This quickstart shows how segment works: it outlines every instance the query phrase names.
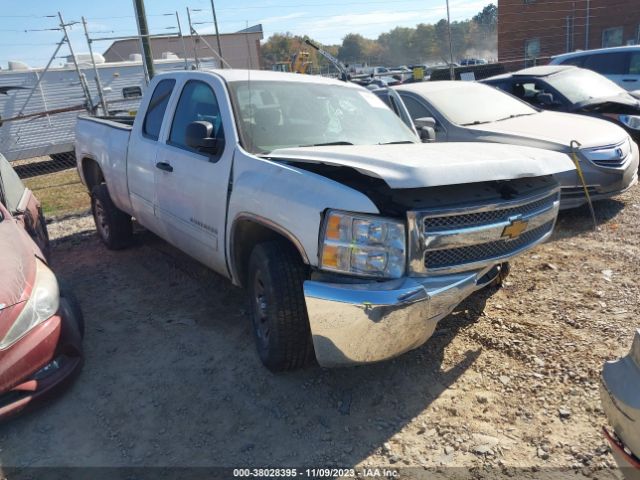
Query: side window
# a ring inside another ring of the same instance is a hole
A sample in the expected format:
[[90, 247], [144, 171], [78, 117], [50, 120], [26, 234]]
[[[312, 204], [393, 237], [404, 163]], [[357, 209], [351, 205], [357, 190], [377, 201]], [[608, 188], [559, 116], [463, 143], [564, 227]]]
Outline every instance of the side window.
[[151, 98], [149, 104], [143, 124], [143, 133], [154, 140], [158, 140], [163, 119], [169, 99], [173, 90], [175, 83], [174, 78], [160, 81], [155, 89]]
[[578, 57], [569, 58], [562, 62], [562, 65], [569, 65], [581, 67], [584, 65], [585, 61], [589, 59], [591, 57], [587, 56], [576, 56]]
[[169, 143], [175, 146], [191, 150], [186, 144], [186, 131], [187, 127], [191, 122], [198, 121], [206, 121], [212, 124], [213, 128], [212, 138], [223, 139], [224, 137], [219, 106], [214, 93], [210, 86], [203, 82], [199, 81], [188, 81], [182, 91], [175, 111], [169, 139]]
[[630, 65], [629, 66], [629, 71], [628, 73], [632, 75], [640, 75], [640, 52], [633, 52], [635, 53], [631, 53]]
[[618, 53], [597, 54], [590, 56], [584, 63], [584, 68], [592, 70], [605, 75], [610, 74], [621, 75], [625, 73], [627, 57], [627, 53], [622, 52]]
[[424, 105], [414, 98], [410, 96], [406, 95], [400, 95], [410, 115], [413, 120], [420, 118], [429, 117], [433, 117], [433, 115]]

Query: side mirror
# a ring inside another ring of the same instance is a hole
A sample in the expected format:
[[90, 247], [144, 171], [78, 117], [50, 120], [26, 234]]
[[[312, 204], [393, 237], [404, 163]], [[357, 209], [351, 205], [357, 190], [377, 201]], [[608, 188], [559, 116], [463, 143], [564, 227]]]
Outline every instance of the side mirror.
[[216, 138], [212, 138], [213, 126], [210, 122], [204, 121], [194, 121], [189, 124], [186, 129], [185, 142], [187, 146], [203, 153], [210, 154], [216, 154], [218, 151], [218, 142]]
[[536, 96], [536, 97], [538, 101], [541, 105], [548, 106], [553, 106], [554, 104], [554, 99], [553, 94], [549, 93], [541, 93]]
[[419, 129], [419, 134], [421, 139], [423, 143], [430, 143], [435, 142], [436, 138], [435, 128], [431, 127], [424, 126], [420, 128]]
[[435, 129], [437, 122], [434, 117], [422, 117], [414, 120], [414, 124], [416, 128], [420, 130], [424, 127]]

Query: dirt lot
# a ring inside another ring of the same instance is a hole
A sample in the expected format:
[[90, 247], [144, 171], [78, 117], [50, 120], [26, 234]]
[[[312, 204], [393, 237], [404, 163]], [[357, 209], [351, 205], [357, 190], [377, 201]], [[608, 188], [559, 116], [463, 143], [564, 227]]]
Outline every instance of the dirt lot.
[[50, 224], [55, 269], [73, 285], [86, 315], [86, 366], [74, 386], [51, 405], [0, 426], [0, 459], [2, 466], [266, 466], [387, 465], [401, 467], [462, 467], [474, 477], [523, 467], [539, 473], [563, 466], [584, 477], [617, 478], [618, 474], [605, 469], [614, 463], [599, 432], [605, 421], [599, 402], [598, 375], [603, 362], [626, 353], [639, 322], [640, 234], [640, 187], [617, 199], [598, 204], [599, 231], [592, 232], [587, 208], [562, 214], [554, 239], [513, 263], [512, 273], [501, 291], [481, 292], [441, 323], [435, 337], [419, 349], [388, 363], [350, 369], [324, 370], [317, 367], [288, 374], [273, 375], [261, 366], [253, 347], [243, 292], [202, 268], [148, 232], [138, 232], [136, 246], [120, 253], [107, 251], [95, 237], [92, 219], [84, 214]]

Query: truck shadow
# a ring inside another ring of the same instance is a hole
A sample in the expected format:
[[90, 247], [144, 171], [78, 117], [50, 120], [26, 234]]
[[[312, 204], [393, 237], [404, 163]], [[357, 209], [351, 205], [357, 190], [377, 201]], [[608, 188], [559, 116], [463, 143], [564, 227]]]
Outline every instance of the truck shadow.
[[[85, 342], [86, 364], [77, 382], [54, 403], [0, 426], [1, 465], [214, 466], [355, 465], [381, 449], [388, 440], [419, 416], [475, 363], [481, 350], [446, 352], [456, 334], [478, 320], [493, 290], [484, 289], [468, 299], [441, 323], [427, 344], [394, 360], [378, 364], [330, 371], [316, 366], [294, 372], [273, 375], [260, 364], [251, 337], [244, 293], [148, 232], [138, 232], [136, 247], [120, 252], [108, 252], [93, 235], [72, 235], [54, 243], [54, 270], [71, 283], [83, 307], [87, 327]], [[427, 418], [425, 428], [434, 429], [438, 422]]]

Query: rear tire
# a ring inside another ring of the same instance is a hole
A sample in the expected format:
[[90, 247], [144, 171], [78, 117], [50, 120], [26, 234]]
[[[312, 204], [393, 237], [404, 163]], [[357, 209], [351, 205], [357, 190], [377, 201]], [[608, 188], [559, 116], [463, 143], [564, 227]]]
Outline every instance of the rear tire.
[[301, 368], [311, 362], [314, 357], [313, 345], [303, 292], [303, 282], [308, 276], [308, 268], [303, 264], [297, 251], [287, 241], [270, 241], [256, 246], [252, 252], [249, 263], [248, 286], [254, 336], [259, 356], [264, 365], [271, 371], [283, 371]]
[[131, 244], [133, 235], [133, 230], [131, 216], [117, 208], [113, 203], [110, 197], [106, 184], [103, 183], [94, 187], [91, 193], [91, 205], [97, 232], [99, 237], [108, 248], [114, 250], [123, 249]]

